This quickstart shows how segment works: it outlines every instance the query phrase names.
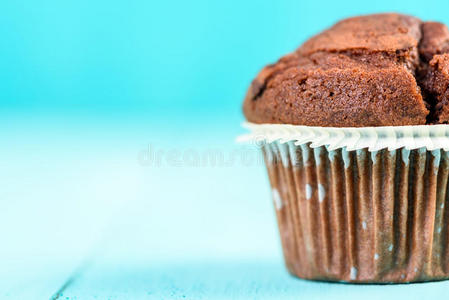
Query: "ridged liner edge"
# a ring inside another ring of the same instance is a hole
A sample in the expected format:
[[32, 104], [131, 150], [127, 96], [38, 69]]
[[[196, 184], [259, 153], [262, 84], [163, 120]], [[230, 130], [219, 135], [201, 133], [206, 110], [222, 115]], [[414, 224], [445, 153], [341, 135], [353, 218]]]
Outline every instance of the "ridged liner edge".
[[377, 151], [383, 149], [394, 150], [402, 148], [409, 150], [424, 148], [431, 150], [442, 149], [448, 152], [449, 148], [449, 125], [442, 124], [436, 125], [398, 126], [376, 127], [345, 128], [319, 127], [279, 124], [257, 124], [246, 122], [241, 125], [252, 132], [242, 135], [236, 140], [240, 142], [261, 141], [265, 141], [269, 143], [276, 141], [283, 143], [292, 142], [296, 145], [310, 143], [311, 148], [326, 146], [328, 150], [332, 150], [344, 148], [349, 151], [366, 148], [370, 151]]

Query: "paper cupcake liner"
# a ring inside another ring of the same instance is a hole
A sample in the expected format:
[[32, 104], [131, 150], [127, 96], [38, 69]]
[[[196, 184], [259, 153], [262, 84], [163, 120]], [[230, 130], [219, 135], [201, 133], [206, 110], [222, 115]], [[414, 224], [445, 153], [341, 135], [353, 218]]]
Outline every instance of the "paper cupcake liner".
[[312, 148], [308, 145], [297, 146], [290, 142], [282, 144], [276, 142], [264, 145], [263, 150], [269, 174], [286, 264], [290, 272], [302, 278], [354, 282], [405, 282], [435, 280], [449, 278], [449, 234], [448, 225], [449, 211], [445, 204], [447, 200], [449, 155], [443, 150], [427, 151], [423, 149], [369, 152], [365, 149], [355, 151], [337, 150], [329, 151], [324, 147]]
[[244, 142], [265, 140], [263, 141], [272, 142], [278, 140], [282, 142], [293, 141], [297, 146], [309, 142], [312, 148], [322, 146], [326, 146], [330, 150], [345, 148], [349, 151], [366, 148], [371, 151], [375, 151], [383, 149], [393, 150], [403, 148], [410, 150], [424, 147], [429, 150], [442, 149], [449, 151], [449, 125], [429, 125], [407, 126], [370, 127], [352, 128], [317, 127], [277, 124], [256, 124], [247, 122], [242, 125], [252, 131], [250, 133], [239, 137], [238, 140]]
[[[338, 146], [330, 143], [332, 134], [328, 134], [328, 140], [318, 138], [324, 135], [316, 130], [299, 130], [305, 132], [316, 132], [305, 139], [292, 133], [293, 138], [270, 136], [262, 147], [271, 185], [286, 265], [291, 273], [301, 278], [334, 281], [379, 283], [429, 281], [449, 278], [449, 219], [448, 196], [449, 152], [445, 151], [447, 141], [445, 135], [436, 135], [433, 128], [426, 129], [424, 136], [417, 134], [413, 128], [406, 144], [400, 133], [404, 128], [396, 127], [389, 136], [378, 135], [374, 142], [373, 135], [365, 135], [363, 143], [354, 138], [358, 133], [347, 135], [346, 130], [342, 128]], [[424, 139], [432, 142], [425, 147], [417, 142]], [[445, 132], [446, 128], [438, 125], [437, 132]], [[353, 147], [347, 145], [352, 138]], [[357, 144], [365, 147], [353, 149]], [[435, 139], [440, 142], [438, 148]]]

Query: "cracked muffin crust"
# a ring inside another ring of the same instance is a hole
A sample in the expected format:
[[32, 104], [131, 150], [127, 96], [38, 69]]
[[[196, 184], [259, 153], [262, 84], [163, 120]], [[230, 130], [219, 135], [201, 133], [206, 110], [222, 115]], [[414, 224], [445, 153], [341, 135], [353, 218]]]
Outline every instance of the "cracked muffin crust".
[[256, 123], [274, 123], [315, 126], [338, 127], [391, 126], [449, 123], [449, 31], [445, 25], [435, 22], [423, 22], [415, 17], [397, 14], [377, 14], [346, 19], [308, 40], [294, 52], [283, 57], [276, 63], [265, 67], [253, 81], [246, 95], [243, 106], [244, 113], [248, 121]]

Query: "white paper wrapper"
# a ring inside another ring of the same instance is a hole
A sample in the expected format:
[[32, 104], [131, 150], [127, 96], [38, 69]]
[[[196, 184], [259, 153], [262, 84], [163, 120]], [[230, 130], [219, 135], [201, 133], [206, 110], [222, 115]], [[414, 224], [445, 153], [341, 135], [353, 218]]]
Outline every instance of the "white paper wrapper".
[[448, 125], [365, 128], [324, 128], [283, 125], [262, 125], [246, 124], [252, 132], [239, 139], [243, 141], [266, 141], [261, 144], [270, 180], [286, 265], [291, 273], [301, 278], [334, 281], [383, 283], [429, 281], [449, 278], [449, 151]]
[[311, 148], [326, 146], [328, 150], [332, 150], [344, 148], [349, 151], [366, 148], [370, 151], [377, 151], [381, 149], [395, 150], [400, 148], [404, 148], [408, 150], [416, 149], [424, 147], [428, 150], [442, 149], [448, 152], [449, 148], [449, 125], [429, 125], [407, 126], [372, 127], [350, 128], [317, 127], [279, 124], [262, 124], [244, 123], [243, 126], [252, 132], [241, 136], [237, 140], [243, 142], [247, 141], [264, 140], [269, 143], [275, 141], [282, 143], [292, 141], [295, 145], [299, 145], [309, 143]]

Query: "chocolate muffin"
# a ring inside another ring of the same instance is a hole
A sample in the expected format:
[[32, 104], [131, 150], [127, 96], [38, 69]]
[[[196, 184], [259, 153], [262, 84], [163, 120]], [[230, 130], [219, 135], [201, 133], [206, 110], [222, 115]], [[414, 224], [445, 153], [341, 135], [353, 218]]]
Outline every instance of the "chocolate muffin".
[[297, 50], [263, 69], [252, 83], [244, 101], [243, 109], [252, 133], [247, 138], [266, 137], [262, 149], [268, 171], [286, 265], [291, 274], [308, 279], [353, 282], [390, 283], [449, 279], [449, 125], [443, 125], [449, 122], [449, 31], [445, 25], [434, 22], [423, 22], [414, 17], [396, 14], [379, 14], [346, 19], [308, 40]]
[[449, 81], [448, 73], [449, 31], [445, 25], [434, 22], [423, 22], [415, 17], [397, 14], [378, 14], [351, 18], [339, 22], [329, 29], [311, 38], [294, 52], [283, 57], [276, 63], [265, 67], [253, 81], [244, 101], [244, 113], [248, 121], [255, 123], [276, 123], [315, 126], [338, 127], [395, 126], [447, 123], [449, 119], [448, 96], [447, 88]]

